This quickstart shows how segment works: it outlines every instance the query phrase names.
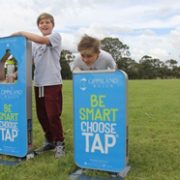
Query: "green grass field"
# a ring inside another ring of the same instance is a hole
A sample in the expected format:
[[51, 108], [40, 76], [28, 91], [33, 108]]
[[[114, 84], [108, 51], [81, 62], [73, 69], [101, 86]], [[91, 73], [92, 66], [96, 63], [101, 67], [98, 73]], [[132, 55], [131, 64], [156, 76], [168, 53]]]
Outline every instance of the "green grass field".
[[[131, 168], [125, 180], [180, 180], [180, 80], [128, 80], [128, 112], [129, 134], [129, 164]], [[0, 180], [64, 180], [69, 179], [69, 175], [77, 168], [73, 159], [73, 122], [72, 93], [72, 81], [64, 81], [63, 93], [64, 95], [64, 104], [62, 118], [65, 132], [66, 144], [66, 156], [61, 159], [54, 159], [53, 152], [48, 152], [31, 160], [23, 161], [16, 166], [6, 166], [0, 165]], [[34, 148], [39, 147], [43, 141], [43, 134], [36, 117], [34, 99], [33, 100], [33, 140]], [[109, 177], [107, 173], [90, 170], [87, 173], [94, 176], [104, 176]], [[1, 160], [7, 157], [0, 155]]]

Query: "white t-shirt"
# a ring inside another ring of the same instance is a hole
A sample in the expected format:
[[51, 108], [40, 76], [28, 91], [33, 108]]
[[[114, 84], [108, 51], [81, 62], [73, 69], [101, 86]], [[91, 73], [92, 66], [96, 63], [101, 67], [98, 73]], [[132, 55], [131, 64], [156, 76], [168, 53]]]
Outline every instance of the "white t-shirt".
[[32, 54], [35, 67], [34, 76], [34, 85], [38, 87], [45, 86], [55, 85], [62, 84], [61, 68], [59, 60], [60, 60], [61, 48], [61, 38], [60, 34], [56, 33], [53, 33], [49, 35], [48, 36], [50, 43], [49, 45], [33, 43], [32, 48]]
[[90, 66], [87, 65], [82, 59], [81, 55], [79, 53], [76, 57], [74, 61], [71, 65], [71, 69], [72, 71], [77, 69], [84, 70], [103, 70], [112, 69], [116, 69], [116, 64], [112, 56], [107, 52], [103, 50], [100, 50], [100, 53], [96, 61]]

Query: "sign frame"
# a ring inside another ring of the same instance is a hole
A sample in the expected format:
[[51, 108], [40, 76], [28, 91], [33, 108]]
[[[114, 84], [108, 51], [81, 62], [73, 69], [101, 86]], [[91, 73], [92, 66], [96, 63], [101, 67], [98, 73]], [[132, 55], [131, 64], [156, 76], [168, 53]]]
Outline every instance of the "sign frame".
[[[5, 73], [4, 80], [2, 75], [1, 77], [0, 86], [0, 154], [12, 156], [17, 157], [25, 157], [30, 149], [32, 148], [32, 93], [31, 95], [32, 89], [32, 43], [22, 36], [10, 36], [6, 37], [0, 38], [0, 57], [1, 62], [4, 60]], [[12, 60], [12, 59], [17, 63], [13, 63], [17, 66], [15, 70], [10, 69], [9, 72], [17, 74], [14, 79], [13, 74], [8, 73], [8, 65], [7, 61]], [[7, 54], [7, 52], [11, 54]]]
[[[74, 122], [74, 156], [75, 162], [80, 168], [87, 169], [93, 169], [112, 172], [120, 172], [125, 169], [127, 165], [128, 153], [128, 139], [127, 104], [127, 75], [124, 71], [118, 70], [102, 70], [98, 71], [77, 71], [73, 72], [73, 100]], [[119, 89], [122, 93], [117, 93]], [[110, 105], [108, 104], [110, 101]]]

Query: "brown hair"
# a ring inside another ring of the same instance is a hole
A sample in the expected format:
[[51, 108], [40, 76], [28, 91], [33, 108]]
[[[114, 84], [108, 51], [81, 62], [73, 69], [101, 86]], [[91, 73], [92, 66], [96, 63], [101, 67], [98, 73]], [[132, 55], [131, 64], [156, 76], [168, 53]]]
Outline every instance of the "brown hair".
[[43, 13], [39, 15], [37, 19], [37, 25], [39, 25], [39, 23], [42, 19], [46, 19], [47, 18], [48, 20], [49, 18], [54, 27], [55, 23], [54, 25], [54, 18], [51, 14], [47, 13]]
[[97, 39], [93, 37], [89, 36], [85, 34], [80, 41], [78, 45], [78, 51], [80, 52], [87, 49], [92, 49], [95, 53], [99, 53], [100, 51], [100, 41]]

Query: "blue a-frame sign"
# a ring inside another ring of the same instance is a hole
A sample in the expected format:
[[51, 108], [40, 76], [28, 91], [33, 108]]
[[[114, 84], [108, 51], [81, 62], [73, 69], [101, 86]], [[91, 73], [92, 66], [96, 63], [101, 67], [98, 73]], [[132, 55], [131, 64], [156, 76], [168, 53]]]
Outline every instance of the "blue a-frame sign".
[[114, 172], [120, 172], [124, 170], [127, 164], [127, 75], [122, 71], [116, 70], [118, 71], [89, 71], [73, 72], [73, 90], [74, 122], [74, 156], [76, 164], [81, 168], [93, 169]]
[[8, 155], [18, 157], [23, 157], [27, 154], [28, 150], [32, 144], [32, 123], [31, 125], [32, 115], [31, 89], [32, 75], [31, 48], [31, 43], [21, 36], [15, 36], [13, 37], [8, 37], [0, 38], [0, 154], [4, 155]]

